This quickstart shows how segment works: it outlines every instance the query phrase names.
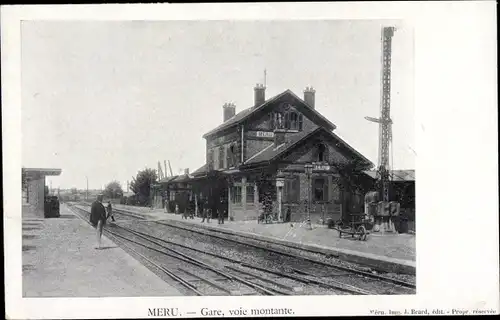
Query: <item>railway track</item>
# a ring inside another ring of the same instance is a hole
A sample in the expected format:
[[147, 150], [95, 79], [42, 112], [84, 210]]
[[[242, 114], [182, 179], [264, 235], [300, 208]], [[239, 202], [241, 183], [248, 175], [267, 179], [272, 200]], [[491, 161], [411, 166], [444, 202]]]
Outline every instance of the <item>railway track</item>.
[[[412, 284], [394, 280], [356, 270], [315, 261], [307, 258], [293, 256], [289, 253], [281, 252], [253, 244], [239, 242], [214, 233], [207, 234], [206, 229], [198, 228], [188, 228], [159, 221], [147, 221], [139, 214], [115, 209], [114, 213], [121, 223], [106, 225], [105, 233], [123, 246], [135, 257], [143, 261], [157, 271], [166, 275], [187, 289], [191, 294], [202, 295], [280, 295], [313, 294], [353, 294], [360, 295], [383, 294], [414, 294]], [[190, 238], [194, 235], [201, 237], [198, 241], [217, 242], [215, 246], [222, 244], [226, 246], [230, 244], [255, 250], [266, 250], [273, 255], [271, 262], [279, 261], [285, 268], [278, 268], [246, 259], [248, 252], [233, 256], [210, 250], [200, 242], [191, 244], [174, 234], [180, 232], [189, 233]], [[88, 221], [88, 207], [72, 206], [73, 211]], [[133, 220], [133, 226], [124, 226]], [[163, 230], [167, 235], [153, 231]], [[156, 228], [152, 227], [147, 223], [154, 223]]]
[[[257, 240], [242, 236], [236, 235], [223, 229], [212, 230], [194, 225], [189, 225], [173, 220], [164, 220], [152, 222], [192, 233], [203, 235], [208, 235], [213, 238], [234, 242], [246, 246], [250, 246], [283, 255], [295, 257], [300, 253], [301, 259], [317, 265], [323, 270], [323, 267], [332, 268], [350, 273], [354, 273], [365, 278], [386, 282], [412, 289], [416, 289], [416, 283], [384, 275], [383, 272], [376, 273], [368, 272], [366, 267], [357, 266], [353, 267], [342, 265], [338, 259], [326, 259], [330, 261], [324, 261], [313, 256], [325, 256], [315, 252], [302, 249], [292, 249], [284, 245], [280, 245], [273, 242], [261, 239]], [[124, 209], [117, 209], [117, 211], [126, 216], [135, 215], [141, 215]], [[313, 257], [302, 256], [304, 252], [311, 253]], [[272, 249], [267, 244], [272, 244], [278, 250]], [[320, 270], [313, 274], [323, 274]], [[140, 217], [144, 220], [144, 215]], [[312, 273], [310, 270], [308, 273]]]

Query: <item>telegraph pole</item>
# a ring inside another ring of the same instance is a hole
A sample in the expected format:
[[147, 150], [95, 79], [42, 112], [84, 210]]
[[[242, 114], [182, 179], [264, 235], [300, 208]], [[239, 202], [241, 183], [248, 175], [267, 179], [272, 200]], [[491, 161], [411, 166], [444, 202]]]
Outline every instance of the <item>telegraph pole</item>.
[[88, 178], [86, 175], [86, 199], [88, 202]]

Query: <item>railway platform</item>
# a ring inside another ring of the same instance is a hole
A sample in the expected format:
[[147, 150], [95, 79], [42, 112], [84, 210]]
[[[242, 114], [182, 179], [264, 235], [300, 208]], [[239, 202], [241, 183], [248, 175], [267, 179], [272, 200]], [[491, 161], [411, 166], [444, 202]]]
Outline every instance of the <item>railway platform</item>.
[[34, 211], [30, 205], [23, 205], [22, 212], [22, 249], [23, 297], [118, 297], [149, 296], [170, 296], [181, 295], [177, 290], [165, 282], [103, 235], [101, 251], [96, 249], [96, 232], [91, 226], [77, 216], [65, 205], [61, 203], [60, 212], [60, 218], [45, 219]]
[[162, 220], [173, 220], [206, 228], [219, 231], [277, 244], [338, 257], [347, 261], [358, 263], [381, 270], [389, 272], [398, 272], [414, 274], [416, 268], [415, 235], [409, 234], [370, 234], [367, 241], [360, 241], [347, 237], [339, 238], [337, 231], [329, 229], [324, 225], [312, 225], [312, 230], [308, 229], [306, 225], [298, 223], [259, 224], [255, 221], [225, 221], [222, 225], [217, 224], [217, 219], [212, 219], [210, 223], [201, 223], [201, 218], [187, 219], [182, 219], [181, 215], [165, 213], [163, 210], [121, 205], [116, 205], [116, 208], [138, 213], [149, 219]]

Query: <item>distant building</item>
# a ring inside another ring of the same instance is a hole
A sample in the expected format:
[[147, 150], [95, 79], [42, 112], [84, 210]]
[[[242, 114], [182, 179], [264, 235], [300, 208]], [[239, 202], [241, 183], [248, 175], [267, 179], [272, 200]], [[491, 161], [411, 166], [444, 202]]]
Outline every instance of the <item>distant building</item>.
[[45, 176], [57, 176], [61, 174], [62, 170], [53, 168], [49, 169], [45, 168], [22, 168], [22, 175], [25, 179], [24, 192], [26, 202], [33, 206], [38, 213], [43, 213], [44, 209], [44, 205], [46, 193]]

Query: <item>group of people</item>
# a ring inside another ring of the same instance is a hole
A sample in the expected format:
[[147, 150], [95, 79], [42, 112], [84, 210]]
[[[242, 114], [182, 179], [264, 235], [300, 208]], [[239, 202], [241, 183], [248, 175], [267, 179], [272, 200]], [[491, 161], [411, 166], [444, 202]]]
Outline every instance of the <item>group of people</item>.
[[[209, 223], [212, 218], [212, 214], [213, 210], [210, 206], [207, 199], [203, 200], [200, 200], [198, 204], [198, 212], [202, 213], [201, 214], [202, 222], [203, 224], [206, 220]], [[220, 204], [216, 210], [219, 224], [224, 224], [225, 214], [226, 213], [224, 209], [224, 204], [221, 200]], [[188, 219], [188, 217], [192, 219], [194, 218], [194, 212], [195, 210], [194, 205], [185, 209], [182, 215], [182, 219]], [[175, 211], [174, 209], [175, 214], [180, 214], [179, 204], [175, 204]], [[167, 199], [165, 202], [165, 210], [166, 212], [169, 204]]]
[[115, 219], [113, 214], [111, 202], [108, 201], [107, 207], [104, 207], [103, 203], [103, 195], [98, 195], [96, 201], [93, 202], [91, 206], [90, 221], [91, 223], [97, 231], [97, 245], [96, 249], [101, 249], [101, 241], [103, 228], [109, 218], [111, 218], [114, 223]]
[[[213, 209], [209, 206], [208, 201], [201, 201], [200, 204], [199, 208], [202, 216], [202, 221], [200, 222], [204, 223], [206, 219], [209, 224], [211, 217], [212, 219], [212, 213]], [[218, 224], [224, 224], [225, 213], [224, 204], [222, 200], [216, 210], [218, 219]]]

